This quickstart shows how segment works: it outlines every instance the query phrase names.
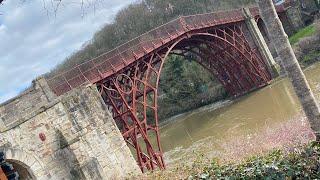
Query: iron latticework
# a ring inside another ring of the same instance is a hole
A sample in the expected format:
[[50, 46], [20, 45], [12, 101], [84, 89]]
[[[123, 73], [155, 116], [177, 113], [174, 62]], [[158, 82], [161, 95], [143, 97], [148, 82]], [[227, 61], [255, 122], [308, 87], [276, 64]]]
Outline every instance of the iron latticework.
[[[230, 95], [238, 96], [260, 87], [267, 85], [271, 78], [266, 66], [256, 50], [250, 47], [243, 33], [241, 24], [218, 27], [217, 28], [207, 29], [202, 32], [194, 32], [187, 35], [183, 36], [178, 40], [163, 47], [127, 67], [121, 71], [97, 83], [98, 88], [105, 102], [109, 106], [115, 120], [120, 128], [124, 138], [128, 144], [136, 150], [136, 157], [143, 172], [146, 169], [165, 168], [163, 160], [159, 136], [158, 115], [157, 99], [160, 76], [163, 65], [168, 55], [173, 54], [186, 57], [190, 56], [205, 68], [216, 76]], [[156, 143], [151, 142], [150, 134], [156, 137]]]

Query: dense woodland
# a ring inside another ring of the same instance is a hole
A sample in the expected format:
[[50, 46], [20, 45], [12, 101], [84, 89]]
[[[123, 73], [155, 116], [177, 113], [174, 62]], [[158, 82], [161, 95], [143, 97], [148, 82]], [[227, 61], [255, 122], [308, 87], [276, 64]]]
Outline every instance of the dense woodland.
[[[252, 5], [255, 0], [164, 0], [142, 0], [130, 5], [118, 12], [112, 24], [107, 24], [95, 34], [91, 41], [86, 43], [83, 48], [73, 54], [49, 73], [47, 76], [51, 76], [55, 74], [66, 70], [80, 63], [84, 62], [101, 54], [111, 50], [121, 44], [138, 36], [143, 33], [182, 15], [186, 15], [238, 8], [245, 5]], [[159, 102], [160, 118], [161, 119], [222, 99], [226, 97], [226, 93], [220, 84], [205, 70], [201, 66], [194, 62], [189, 60], [185, 60], [174, 56], [170, 56], [167, 61], [162, 72], [162, 76], [160, 84], [160, 98]]]

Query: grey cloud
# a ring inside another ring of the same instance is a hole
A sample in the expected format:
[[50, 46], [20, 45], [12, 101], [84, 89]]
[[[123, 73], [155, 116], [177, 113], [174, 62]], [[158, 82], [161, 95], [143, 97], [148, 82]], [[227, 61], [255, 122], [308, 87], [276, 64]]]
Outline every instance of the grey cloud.
[[54, 66], [58, 64], [73, 52], [80, 48], [83, 43], [91, 39], [92, 35], [103, 26], [103, 24], [112, 22], [113, 18], [117, 11], [136, 0], [89, 0], [83, 7], [76, 1], [64, 0], [55, 14], [55, 3], [53, 7], [50, 0], [34, 0], [23, 3], [19, 0], [5, 1], [4, 6], [0, 6], [0, 11], [3, 15], [0, 16], [0, 103], [12, 97], [29, 85], [34, 78], [48, 71]]

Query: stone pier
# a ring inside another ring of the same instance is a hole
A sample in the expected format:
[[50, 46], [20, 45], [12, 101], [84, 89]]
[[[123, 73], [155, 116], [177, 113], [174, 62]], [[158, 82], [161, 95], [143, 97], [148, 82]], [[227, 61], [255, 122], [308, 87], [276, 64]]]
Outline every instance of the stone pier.
[[33, 82], [32, 86], [19, 96], [5, 103], [0, 106], [0, 151], [4, 151], [6, 160], [13, 163], [16, 169], [22, 169], [19, 174], [32, 179], [121, 179], [141, 172], [137, 164], [114, 121], [101, 98], [95, 86], [90, 86], [78, 88], [62, 96], [56, 98], [42, 77]]

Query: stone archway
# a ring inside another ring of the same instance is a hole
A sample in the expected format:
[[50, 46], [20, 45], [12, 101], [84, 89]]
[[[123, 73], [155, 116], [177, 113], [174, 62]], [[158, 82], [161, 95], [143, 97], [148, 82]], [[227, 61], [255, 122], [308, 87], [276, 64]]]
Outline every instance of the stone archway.
[[16, 160], [11, 159], [7, 159], [6, 162], [10, 163], [13, 167], [13, 168], [19, 175], [19, 179], [26, 180], [32, 180], [36, 179], [36, 178], [33, 173], [29, 166], [28, 166], [21, 162]]
[[39, 179], [43, 177], [46, 173], [45, 174], [44, 166], [40, 160], [34, 155], [23, 150], [16, 148], [10, 148], [6, 147], [0, 150], [5, 154], [5, 160], [10, 163], [17, 172], [18, 172], [21, 179]]

